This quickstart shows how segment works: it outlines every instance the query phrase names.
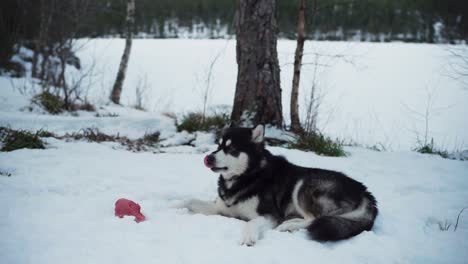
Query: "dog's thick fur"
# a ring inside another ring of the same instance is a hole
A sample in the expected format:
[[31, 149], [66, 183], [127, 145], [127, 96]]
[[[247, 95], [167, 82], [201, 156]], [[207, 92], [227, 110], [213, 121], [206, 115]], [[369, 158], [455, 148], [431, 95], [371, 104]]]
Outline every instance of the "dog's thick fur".
[[253, 129], [245, 128], [230, 128], [225, 130], [217, 150], [207, 157], [206, 163], [212, 171], [220, 173], [218, 184], [218, 199], [214, 202], [195, 200], [186, 201], [180, 206], [187, 208], [192, 212], [210, 215], [217, 214], [247, 220], [241, 244], [253, 246], [265, 230], [273, 228], [282, 231], [291, 231], [306, 228], [312, 239], [319, 241], [335, 241], [352, 237], [366, 230], [371, 230], [378, 212], [375, 199], [363, 184], [346, 176], [342, 173], [323, 169], [301, 167], [290, 163], [283, 157], [273, 155], [265, 149], [263, 141], [264, 133], [264, 127], [260, 125]]

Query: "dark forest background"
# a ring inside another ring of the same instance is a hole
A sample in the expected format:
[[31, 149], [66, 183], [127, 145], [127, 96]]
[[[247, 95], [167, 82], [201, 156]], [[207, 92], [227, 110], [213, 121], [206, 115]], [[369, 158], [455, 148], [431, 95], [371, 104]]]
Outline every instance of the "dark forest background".
[[[356, 1], [338, 0], [318, 0], [315, 15], [312, 19], [313, 0], [308, 1], [306, 29], [308, 39], [321, 40], [397, 41], [436, 43], [451, 43], [468, 38], [468, 1], [464, 0], [360, 0]], [[236, 6], [236, 0], [136, 0], [136, 21], [134, 29], [137, 37], [166, 38], [188, 37], [197, 38], [222, 38], [233, 35], [233, 23]], [[78, 37], [103, 37], [122, 36], [124, 31], [126, 0], [95, 0], [88, 3], [89, 14], [79, 19], [81, 24]], [[34, 33], [39, 23], [39, 13], [41, 2], [49, 2], [45, 0], [2, 0], [0, 4], [2, 18], [0, 24], [6, 24], [2, 21], [12, 16], [24, 16], [28, 18], [24, 30]], [[277, 15], [280, 38], [295, 38], [298, 0], [277, 0]], [[63, 0], [61, 4], [66, 5], [71, 1]], [[64, 16], [66, 16], [66, 7], [64, 7]]]
[[[367, 41], [394, 41], [436, 43], [466, 43], [468, 39], [468, 0], [317, 0], [315, 9], [313, 0], [309, 0], [307, 4], [306, 25], [306, 38], [314, 40]], [[0, 5], [0, 65], [5, 65], [18, 46], [37, 46], [41, 41], [47, 44], [59, 43], [71, 38], [90, 37], [123, 37], [125, 30], [126, 0], [1, 0]], [[136, 0], [136, 19], [133, 30], [135, 38], [226, 38], [234, 35], [233, 26], [237, 0]], [[295, 39], [298, 8], [298, 0], [277, 0], [277, 18], [280, 38]]]
[[[312, 19], [313, 1], [308, 1], [308, 12], [306, 28], [308, 39], [323, 40], [399, 41], [432, 43], [437, 42], [451, 42], [468, 38], [468, 1], [464, 0], [364, 0], [354, 1], [332, 0], [318, 0], [315, 15]], [[147, 33], [141, 36], [160, 38], [171, 38], [184, 36], [181, 31], [189, 31], [189, 37], [199, 37], [220, 38], [233, 34], [232, 26], [236, 7], [236, 0], [136, 0], [137, 7], [135, 33]], [[83, 32], [84, 35], [96, 37], [100, 36], [121, 35], [124, 30], [125, 0], [99, 0], [102, 10], [89, 25], [93, 25]], [[298, 0], [277, 0], [277, 16], [280, 36], [284, 38], [295, 38], [298, 7]]]

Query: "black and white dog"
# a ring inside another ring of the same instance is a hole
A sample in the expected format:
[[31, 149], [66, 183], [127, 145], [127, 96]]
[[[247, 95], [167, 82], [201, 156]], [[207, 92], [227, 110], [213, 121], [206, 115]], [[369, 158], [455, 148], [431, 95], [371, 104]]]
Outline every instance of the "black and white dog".
[[319, 241], [334, 241], [349, 238], [372, 228], [378, 212], [375, 199], [363, 184], [348, 177], [342, 173], [323, 169], [301, 167], [290, 163], [283, 157], [272, 155], [264, 146], [264, 126], [259, 125], [254, 128], [233, 128], [225, 129], [217, 150], [205, 157], [205, 165], [216, 173], [220, 173], [218, 184], [218, 197], [215, 202], [195, 200], [186, 201], [178, 205], [192, 212], [208, 215], [213, 215], [217, 214], [247, 220], [243, 233], [241, 244], [250, 246], [254, 245], [265, 230], [275, 228], [280, 231], [291, 231], [306, 228], [312, 239]]

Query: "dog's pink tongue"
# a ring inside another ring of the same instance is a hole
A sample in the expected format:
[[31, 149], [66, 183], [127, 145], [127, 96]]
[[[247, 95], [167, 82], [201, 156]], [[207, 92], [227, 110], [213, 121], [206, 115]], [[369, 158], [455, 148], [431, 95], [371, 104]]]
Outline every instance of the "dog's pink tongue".
[[209, 155], [205, 156], [204, 161], [205, 166], [209, 168], [210, 168], [214, 167], [208, 163], [208, 156]]

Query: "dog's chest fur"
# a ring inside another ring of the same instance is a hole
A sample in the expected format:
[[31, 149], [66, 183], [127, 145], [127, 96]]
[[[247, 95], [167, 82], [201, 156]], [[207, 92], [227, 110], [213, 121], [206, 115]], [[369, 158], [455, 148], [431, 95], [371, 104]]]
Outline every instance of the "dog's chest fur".
[[231, 206], [226, 205], [226, 204], [221, 198], [217, 198], [216, 205], [218, 209], [223, 215], [231, 217], [238, 218], [244, 220], [251, 220], [259, 216], [257, 209], [259, 204], [259, 200], [257, 196], [254, 196], [248, 199]]
[[221, 176], [218, 183], [218, 192], [219, 198], [217, 201], [217, 205], [222, 209], [223, 213], [232, 217], [240, 218], [246, 220], [254, 219], [259, 216], [258, 211], [257, 211], [260, 201], [258, 196], [250, 194], [247, 189], [239, 189], [233, 181], [225, 181]]

